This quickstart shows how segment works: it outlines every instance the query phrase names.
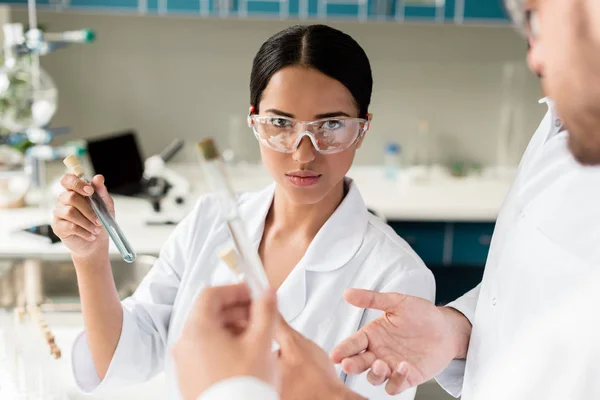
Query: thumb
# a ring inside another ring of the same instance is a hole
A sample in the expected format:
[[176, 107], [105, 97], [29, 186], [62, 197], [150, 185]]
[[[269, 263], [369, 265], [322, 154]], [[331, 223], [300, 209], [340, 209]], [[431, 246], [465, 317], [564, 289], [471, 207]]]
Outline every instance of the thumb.
[[92, 182], [95, 190], [105, 203], [110, 212], [114, 217], [115, 213], [114, 202], [107, 189], [105, 185], [105, 179], [103, 175], [97, 175], [93, 177]]
[[397, 293], [381, 293], [373, 291], [360, 289], [347, 289], [344, 294], [344, 297], [347, 302], [355, 307], [369, 309], [375, 309], [387, 312], [397, 312], [402, 304], [409, 296]]
[[250, 327], [247, 334], [252, 342], [261, 346], [267, 346], [270, 348], [275, 329], [277, 314], [277, 297], [274, 291], [269, 289], [260, 297], [252, 302], [250, 314]]

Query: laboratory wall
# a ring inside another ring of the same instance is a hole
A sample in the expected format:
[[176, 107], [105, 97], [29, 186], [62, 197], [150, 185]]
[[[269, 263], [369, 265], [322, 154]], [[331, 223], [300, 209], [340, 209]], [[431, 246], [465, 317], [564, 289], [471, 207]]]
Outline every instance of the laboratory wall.
[[[232, 148], [239, 159], [254, 161], [259, 159], [258, 146], [244, 123], [249, 101], [249, 77], [253, 56], [263, 41], [293, 22], [250, 20], [210, 20], [192, 17], [172, 17], [39, 12], [39, 22], [52, 32], [87, 27], [97, 31], [97, 41], [90, 46], [77, 46], [43, 57], [43, 66], [52, 76], [59, 89], [60, 105], [52, 125], [72, 127], [70, 138], [87, 138], [131, 128], [138, 132], [144, 156], [149, 156], [159, 151], [175, 137], [186, 139], [190, 144], [206, 136], [216, 136], [222, 148]], [[412, 159], [418, 141], [417, 128], [420, 119], [430, 122], [429, 148], [431, 157], [439, 162], [467, 161], [490, 165], [501, 161], [516, 164], [526, 144], [546, 110], [537, 100], [542, 96], [537, 78], [528, 71], [525, 62], [526, 45], [511, 27], [347, 22], [331, 24], [353, 36], [365, 49], [371, 60], [375, 84], [371, 108], [374, 118], [372, 129], [357, 156], [357, 164], [380, 164], [385, 143], [392, 140], [402, 143], [407, 161]], [[507, 105], [518, 111], [509, 125], [501, 116]], [[26, 22], [26, 12], [22, 9], [12, 10], [12, 21]], [[192, 145], [179, 159], [194, 160]]]

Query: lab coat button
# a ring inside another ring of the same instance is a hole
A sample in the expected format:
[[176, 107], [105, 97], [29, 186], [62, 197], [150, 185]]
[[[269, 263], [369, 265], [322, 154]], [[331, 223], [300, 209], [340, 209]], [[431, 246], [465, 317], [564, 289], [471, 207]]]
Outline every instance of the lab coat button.
[[494, 297], [492, 300], [492, 305], [495, 306], [496, 306], [497, 302], [497, 299]]
[[556, 119], [555, 122], [555, 127], [560, 128], [562, 125], [562, 121], [560, 119]]

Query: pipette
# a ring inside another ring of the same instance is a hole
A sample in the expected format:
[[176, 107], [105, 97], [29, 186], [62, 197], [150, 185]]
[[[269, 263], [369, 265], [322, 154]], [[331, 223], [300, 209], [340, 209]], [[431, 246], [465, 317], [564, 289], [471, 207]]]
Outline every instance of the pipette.
[[[113, 242], [116, 246], [124, 260], [129, 263], [133, 263], [137, 257], [135, 252], [117, 223], [111, 214], [102, 198], [95, 192], [87, 198], [93, 210], [107, 231]], [[71, 154], [63, 161], [72, 174], [91, 185], [91, 181], [84, 175], [84, 171], [77, 157]]]
[[236, 197], [225, 169], [224, 163], [212, 139], [206, 139], [196, 144], [203, 161], [204, 173], [212, 188], [220, 196], [222, 212], [225, 216], [227, 225], [239, 254], [238, 267], [243, 274], [244, 278], [250, 289], [252, 298], [260, 297], [269, 286], [268, 279], [256, 248], [247, 233], [246, 228], [240, 216]]

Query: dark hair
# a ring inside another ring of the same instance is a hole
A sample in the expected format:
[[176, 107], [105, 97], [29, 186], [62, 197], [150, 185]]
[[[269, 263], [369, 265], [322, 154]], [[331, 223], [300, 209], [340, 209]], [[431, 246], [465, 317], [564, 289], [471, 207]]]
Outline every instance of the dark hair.
[[350, 92], [353, 97], [361, 118], [365, 118], [370, 104], [373, 82], [369, 59], [364, 51], [352, 37], [338, 30], [325, 25], [297, 25], [286, 29], [269, 38], [260, 48], [253, 61], [250, 84], [251, 103], [257, 113], [262, 94], [274, 74], [285, 67], [298, 65], [313, 68], [343, 84]]

